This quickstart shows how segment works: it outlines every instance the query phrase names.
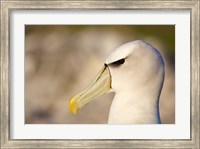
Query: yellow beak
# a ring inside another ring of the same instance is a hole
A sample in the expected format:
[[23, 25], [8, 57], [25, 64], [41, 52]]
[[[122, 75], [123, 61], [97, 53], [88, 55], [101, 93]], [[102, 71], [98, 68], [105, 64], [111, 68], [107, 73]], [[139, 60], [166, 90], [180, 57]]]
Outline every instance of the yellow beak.
[[111, 78], [109, 69], [107, 65], [105, 64], [98, 74], [94, 81], [83, 91], [71, 97], [69, 104], [70, 111], [74, 114], [76, 114], [78, 110], [84, 106], [86, 104], [94, 99], [94, 98], [106, 93], [111, 89]]

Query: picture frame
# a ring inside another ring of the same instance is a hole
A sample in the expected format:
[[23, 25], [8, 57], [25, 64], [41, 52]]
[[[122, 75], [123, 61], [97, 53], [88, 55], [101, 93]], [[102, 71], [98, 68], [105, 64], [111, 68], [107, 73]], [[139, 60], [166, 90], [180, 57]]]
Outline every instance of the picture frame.
[[[199, 97], [200, 93], [199, 84], [199, 62], [200, 64], [199, 51], [200, 47], [199, 40], [199, 27], [200, 23], [199, 4], [199, 0], [191, 1], [185, 1], [187, 0], [179, 1], [21, 1], [15, 0], [17, 1], [1, 1], [1, 71], [1, 148], [15, 148], [13, 147], [22, 148], [199, 148], [200, 143], [199, 133], [200, 135], [199, 124], [200, 126], [199, 119]], [[190, 97], [190, 139], [177, 139], [172, 140], [168, 139], [153, 139], [148, 140], [136, 139], [132, 140], [124, 139], [120, 140], [112, 139], [103, 139], [97, 140], [93, 139], [79, 140], [81, 139], [76, 140], [70, 139], [66, 140], [62, 139], [36, 139], [32, 140], [24, 139], [10, 139], [10, 118], [10, 90], [12, 83], [10, 80], [10, 42], [10, 16], [11, 10], [20, 10], [31, 10], [35, 9], [42, 10], [60, 10], [64, 9], [81, 10], [119, 10], [117, 9], [138, 10], [189, 10], [191, 18], [190, 38], [191, 42], [190, 49], [191, 56], [190, 65], [190, 86], [191, 84]]]

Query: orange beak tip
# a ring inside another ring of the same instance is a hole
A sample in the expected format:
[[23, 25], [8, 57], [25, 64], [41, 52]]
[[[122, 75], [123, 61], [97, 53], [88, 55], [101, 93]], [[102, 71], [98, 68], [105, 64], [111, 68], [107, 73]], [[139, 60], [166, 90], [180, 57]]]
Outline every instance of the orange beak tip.
[[73, 96], [72, 97], [70, 100], [69, 104], [69, 108], [70, 112], [74, 114], [75, 115], [76, 114], [78, 110], [78, 106], [76, 98]]

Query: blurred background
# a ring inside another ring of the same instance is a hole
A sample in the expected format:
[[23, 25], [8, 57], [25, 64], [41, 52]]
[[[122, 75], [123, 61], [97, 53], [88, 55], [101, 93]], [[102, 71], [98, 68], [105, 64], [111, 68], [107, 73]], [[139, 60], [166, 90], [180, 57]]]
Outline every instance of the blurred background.
[[71, 96], [86, 88], [92, 81], [103, 65], [106, 59], [113, 50], [119, 46], [130, 41], [141, 39], [149, 43], [159, 50], [164, 58], [166, 71], [164, 84], [160, 99], [160, 111], [162, 124], [175, 124], [175, 25], [122, 25], [123, 26], [115, 25], [60, 25], [26, 25], [25, 28], [25, 123], [28, 124], [107, 124], [109, 109], [115, 93], [111, 93], [104, 95], [89, 103], [75, 115], [69, 112], [68, 102]]

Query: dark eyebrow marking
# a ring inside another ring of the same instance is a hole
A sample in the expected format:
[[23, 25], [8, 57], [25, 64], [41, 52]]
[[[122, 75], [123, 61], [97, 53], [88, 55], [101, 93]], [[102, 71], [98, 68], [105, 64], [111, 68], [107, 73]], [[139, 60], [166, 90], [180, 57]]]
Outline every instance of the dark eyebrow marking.
[[116, 61], [109, 64], [108, 65], [115, 67], [122, 65], [125, 61], [125, 58], [123, 58], [121, 59]]

